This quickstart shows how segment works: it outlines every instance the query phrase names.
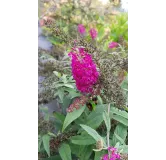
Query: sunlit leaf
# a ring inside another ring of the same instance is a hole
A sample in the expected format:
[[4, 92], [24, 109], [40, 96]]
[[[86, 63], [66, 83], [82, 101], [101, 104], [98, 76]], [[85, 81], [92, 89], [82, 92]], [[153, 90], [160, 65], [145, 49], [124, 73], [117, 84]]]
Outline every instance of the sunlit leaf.
[[125, 125], [126, 126], [128, 126], [128, 120], [127, 119], [122, 117], [122, 116], [117, 115], [113, 115], [113, 119]]
[[82, 145], [88, 145], [96, 143], [96, 142], [91, 136], [87, 135], [79, 135], [71, 137], [71, 141], [73, 144]]
[[111, 128], [110, 119], [110, 118], [107, 112], [105, 110], [103, 113], [103, 117], [107, 130], [107, 132], [109, 132]]
[[81, 106], [77, 111], [76, 108], [73, 112], [67, 113], [67, 115], [64, 122], [62, 130], [63, 132], [67, 126], [81, 115], [85, 109], [85, 106]]
[[126, 119], [128, 119], [128, 113], [125, 111], [120, 110], [114, 107], [111, 107], [110, 110], [111, 113], [118, 115]]
[[83, 125], [80, 125], [85, 131], [97, 141], [103, 140], [102, 139], [102, 138], [95, 130], [88, 126], [81, 124]]
[[53, 72], [59, 79], [61, 77], [61, 73], [57, 72], [58, 71], [53, 71]]

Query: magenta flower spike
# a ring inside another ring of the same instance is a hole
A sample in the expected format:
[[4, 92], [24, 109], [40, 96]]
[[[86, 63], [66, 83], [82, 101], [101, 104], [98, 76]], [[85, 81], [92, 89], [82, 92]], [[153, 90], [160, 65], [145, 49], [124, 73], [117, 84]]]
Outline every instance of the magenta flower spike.
[[75, 48], [74, 50], [69, 53], [69, 57], [70, 55], [72, 59], [71, 61], [71, 65], [73, 78], [74, 78], [76, 82], [76, 86], [79, 91], [83, 93], [92, 93], [93, 91], [93, 85], [97, 82], [99, 75], [98, 71], [97, 70], [96, 65], [93, 61], [91, 55], [86, 52], [85, 52], [83, 48]]
[[109, 44], [109, 48], [114, 48], [118, 46], [118, 43], [116, 42], [112, 42], [110, 43]]
[[92, 30], [91, 28], [89, 32], [91, 37], [93, 39], [95, 39], [97, 36], [97, 32], [93, 27]]
[[81, 24], [79, 24], [78, 27], [78, 32], [82, 35], [83, 35], [87, 32], [86, 31], [85, 27]]
[[117, 148], [112, 147], [108, 147], [108, 151], [111, 151], [111, 154], [110, 159], [109, 159], [108, 154], [103, 155], [102, 160], [116, 160], [120, 160], [120, 155], [121, 154], [117, 153]]
[[117, 151], [117, 149], [113, 147], [108, 147], [108, 150], [113, 152]]

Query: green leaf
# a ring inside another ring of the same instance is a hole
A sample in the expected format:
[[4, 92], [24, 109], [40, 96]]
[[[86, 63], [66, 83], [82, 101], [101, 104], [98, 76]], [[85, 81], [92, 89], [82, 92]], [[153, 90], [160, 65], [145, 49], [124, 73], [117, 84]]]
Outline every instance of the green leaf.
[[56, 136], [54, 133], [48, 132], [48, 135], [53, 137], [57, 137]]
[[50, 136], [49, 135], [45, 135], [42, 137], [44, 148], [46, 151], [49, 157], [50, 157], [50, 145], [49, 144], [50, 140]]
[[120, 142], [120, 144], [124, 144], [127, 136], [127, 127], [122, 124], [118, 124], [115, 129], [113, 137], [113, 145], [114, 145], [118, 142]]
[[69, 93], [72, 92], [76, 92], [76, 90], [71, 88], [65, 88], [63, 89]]
[[89, 114], [85, 123], [86, 125], [94, 129], [98, 128], [99, 126], [103, 121], [103, 117], [102, 117], [105, 107], [105, 105], [96, 105], [96, 107], [94, 111]]
[[[88, 116], [86, 121], [86, 125], [89, 126], [94, 129], [98, 128], [103, 121], [102, 113], [95, 113], [97, 114], [90, 115]], [[92, 117], [92, 119], [89, 118]]]
[[56, 83], [58, 82], [54, 83], [57, 84], [55, 86], [56, 88], [60, 88], [61, 90], [61, 87], [64, 87], [64, 83], [58, 83], [60, 82]]
[[126, 126], [128, 126], [128, 120], [118, 115], [113, 115], [113, 119], [125, 125]]
[[118, 115], [126, 119], [128, 119], [128, 113], [126, 111], [122, 111], [114, 107], [111, 107], [110, 110], [111, 113]]
[[71, 137], [71, 141], [73, 144], [82, 145], [90, 145], [96, 143], [96, 142], [91, 136], [87, 135], [77, 135], [79, 136], [75, 136]]
[[[59, 38], [56, 37], [56, 38], [55, 37], [54, 38], [53, 37], [52, 38], [51, 37], [50, 38], [47, 38], [48, 41], [50, 41], [53, 44], [55, 45], [61, 44], [62, 43]], [[61, 42], [61, 43], [60, 43]]]
[[110, 33], [111, 38], [115, 39], [113, 40], [117, 39], [117, 34], [115, 32], [111, 32], [111, 35]]
[[107, 132], [109, 132], [111, 128], [110, 119], [109, 115], [106, 113], [106, 111], [103, 112], [103, 117], [105, 124], [107, 128]]
[[95, 130], [88, 126], [81, 124], [80, 126], [91, 136], [97, 141], [102, 140], [102, 138]]
[[63, 83], [67, 83], [67, 75], [63, 74], [61, 78], [60, 79]]
[[115, 137], [119, 140], [119, 143], [120, 141], [122, 145], [123, 144], [124, 146], [125, 143], [123, 139], [118, 135], [115, 133], [114, 132]]
[[77, 91], [73, 88], [64, 88], [65, 91], [69, 92], [69, 95], [70, 99], [77, 98], [75, 97], [80, 97], [81, 95], [81, 94], [77, 92], [79, 91]]
[[58, 150], [59, 150], [59, 153], [62, 159], [63, 160], [72, 160], [71, 155], [71, 150], [69, 145], [64, 143], [63, 143]]
[[85, 145], [80, 145], [70, 144], [71, 148], [73, 154], [77, 156], [77, 159], [82, 160], [90, 160], [90, 157], [92, 153], [93, 145], [83, 146]]
[[53, 114], [55, 118], [59, 120], [63, 123], [65, 119], [65, 116], [62, 114], [58, 112], [54, 112]]
[[94, 160], [101, 160], [101, 159], [104, 154], [108, 154], [109, 153], [105, 150], [103, 150], [99, 152], [95, 152], [95, 155]]
[[95, 156], [94, 160], [101, 160], [101, 159], [103, 155], [103, 153], [101, 152], [95, 152]]
[[121, 153], [125, 154], [128, 154], [128, 145], [122, 145], [121, 146], [120, 145], [118, 149]]
[[61, 77], [61, 73], [57, 72], [58, 71], [53, 71], [53, 72], [59, 79]]
[[71, 100], [69, 95], [65, 96], [64, 95], [62, 106], [63, 114], [66, 114], [66, 109], [68, 108], [72, 101]]
[[80, 116], [83, 112], [84, 111], [86, 106], [82, 106], [77, 110], [72, 111], [74, 112], [67, 113], [67, 115], [64, 122], [62, 129], [62, 133], [68, 125], [72, 122], [79, 117], [80, 117]]
[[99, 106], [101, 104], [103, 104], [102, 98], [98, 95], [97, 98], [99, 102], [98, 101]]
[[64, 94], [64, 90], [63, 89], [59, 89], [56, 94], [59, 96], [61, 102], [63, 102]]
[[90, 101], [91, 104], [94, 112], [95, 108], [96, 110], [96, 104], [92, 101]]
[[64, 84], [63, 86], [74, 89], [74, 88], [75, 87], [70, 84]]
[[59, 130], [57, 131], [62, 130], [63, 123], [59, 120], [55, 119], [54, 122], [54, 123], [56, 130]]
[[76, 145], [72, 143], [69, 143], [71, 150], [72, 154], [77, 155], [75, 156], [79, 157], [79, 151], [80, 147], [85, 147], [82, 145]]
[[81, 94], [73, 91], [73, 92], [68, 93], [70, 94], [70, 98], [72, 99], [78, 97], [82, 96], [81, 95]]
[[80, 157], [80, 160], [89, 160], [92, 153], [92, 150], [93, 146], [89, 145], [90, 146], [86, 146], [81, 150], [80, 154], [81, 153], [79, 157]]
[[42, 140], [41, 136], [39, 137], [38, 138], [38, 152], [40, 152], [41, 144], [42, 144]]
[[60, 156], [58, 155], [54, 156], [52, 156], [48, 158], [43, 158], [40, 160], [62, 160]]

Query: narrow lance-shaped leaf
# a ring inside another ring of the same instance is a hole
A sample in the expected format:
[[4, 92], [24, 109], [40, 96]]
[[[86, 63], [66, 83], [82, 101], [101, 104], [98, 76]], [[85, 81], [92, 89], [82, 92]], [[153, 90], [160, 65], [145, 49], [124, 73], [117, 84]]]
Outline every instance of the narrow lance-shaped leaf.
[[103, 104], [102, 98], [99, 96], [97, 96], [97, 98], [99, 102], [98, 104]]
[[81, 124], [79, 125], [90, 135], [97, 141], [101, 140], [102, 138], [95, 130], [88, 126]]
[[109, 115], [106, 113], [106, 111], [103, 112], [103, 117], [105, 124], [107, 128], [107, 132], [109, 132], [111, 128], [110, 119]]
[[44, 148], [46, 151], [49, 157], [50, 157], [50, 145], [49, 144], [50, 140], [50, 136], [49, 135], [45, 135], [42, 137]]
[[111, 107], [110, 110], [111, 113], [121, 116], [124, 118], [128, 119], [128, 113], [126, 111], [122, 111], [114, 107]]
[[69, 145], [64, 143], [60, 146], [59, 151], [59, 153], [62, 159], [63, 160], [72, 160], [71, 155], [71, 150]]
[[123, 144], [125, 144], [124, 140], [118, 135], [115, 133], [114, 132], [115, 137]]
[[113, 119], [125, 125], [126, 126], [128, 126], [128, 120], [118, 115], [113, 115]]
[[93, 146], [91, 145], [87, 146], [85, 146], [81, 151], [81, 153], [79, 159], [82, 160], [89, 160], [92, 153], [92, 150]]
[[43, 158], [40, 160], [62, 160], [60, 156], [58, 155], [54, 156], [52, 156], [48, 158]]
[[42, 138], [40, 136], [38, 139], [38, 151], [40, 151], [40, 149], [42, 142]]
[[127, 135], [127, 127], [122, 124], [118, 124], [115, 129], [113, 137], [113, 145], [114, 145], [118, 142], [120, 142], [120, 144], [125, 144], [125, 142]]
[[74, 144], [81, 145], [88, 145], [96, 143], [96, 141], [94, 140], [95, 139], [88, 135], [77, 135], [79, 136], [74, 136], [71, 138], [71, 142]]
[[55, 116], [56, 120], [57, 119], [63, 123], [65, 119], [65, 116], [62, 114], [58, 112], [56, 112], [52, 114]]
[[85, 110], [85, 106], [81, 106], [78, 110], [74, 110], [73, 112], [67, 113], [67, 115], [64, 121], [63, 128], [62, 129], [62, 133], [68, 125], [72, 123], [70, 122], [72, 122], [79, 117], [80, 117], [80, 116], [83, 112]]
[[[86, 120], [85, 123], [81, 123], [84, 124], [94, 129], [98, 128], [103, 121], [103, 117], [102, 117], [104, 110], [105, 106], [103, 105], [96, 105], [96, 109], [88, 115]], [[79, 130], [82, 131], [82, 128]]]
[[48, 135], [53, 137], [57, 137], [56, 136], [54, 133], [48, 132]]
[[97, 141], [95, 142], [99, 141], [103, 140], [102, 141], [105, 147], [106, 145], [106, 144], [103, 138], [92, 128], [88, 126], [81, 124], [79, 125], [91, 136]]
[[127, 154], [128, 152], [128, 145], [121, 145], [119, 148], [120, 153], [126, 154], [125, 153]]

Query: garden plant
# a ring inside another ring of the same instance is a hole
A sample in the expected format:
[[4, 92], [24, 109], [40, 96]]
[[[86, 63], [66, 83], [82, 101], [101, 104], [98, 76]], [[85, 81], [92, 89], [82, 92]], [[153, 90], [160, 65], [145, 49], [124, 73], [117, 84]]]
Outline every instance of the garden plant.
[[[39, 75], [44, 80], [39, 84], [38, 99], [38, 159], [41, 160], [128, 160], [128, 23], [128, 18], [127, 13], [123, 13], [112, 11], [114, 5], [112, 1], [105, 5], [98, 7], [100, 2], [88, 1], [72, 1], [72, 0], [57, 2], [52, 0], [39, 2], [42, 7], [39, 11], [39, 24], [42, 29], [42, 33], [53, 46], [49, 51], [39, 47], [38, 52], [38, 57]], [[55, 100], [57, 103], [53, 112], [49, 112], [49, 108], [47, 104]]]

